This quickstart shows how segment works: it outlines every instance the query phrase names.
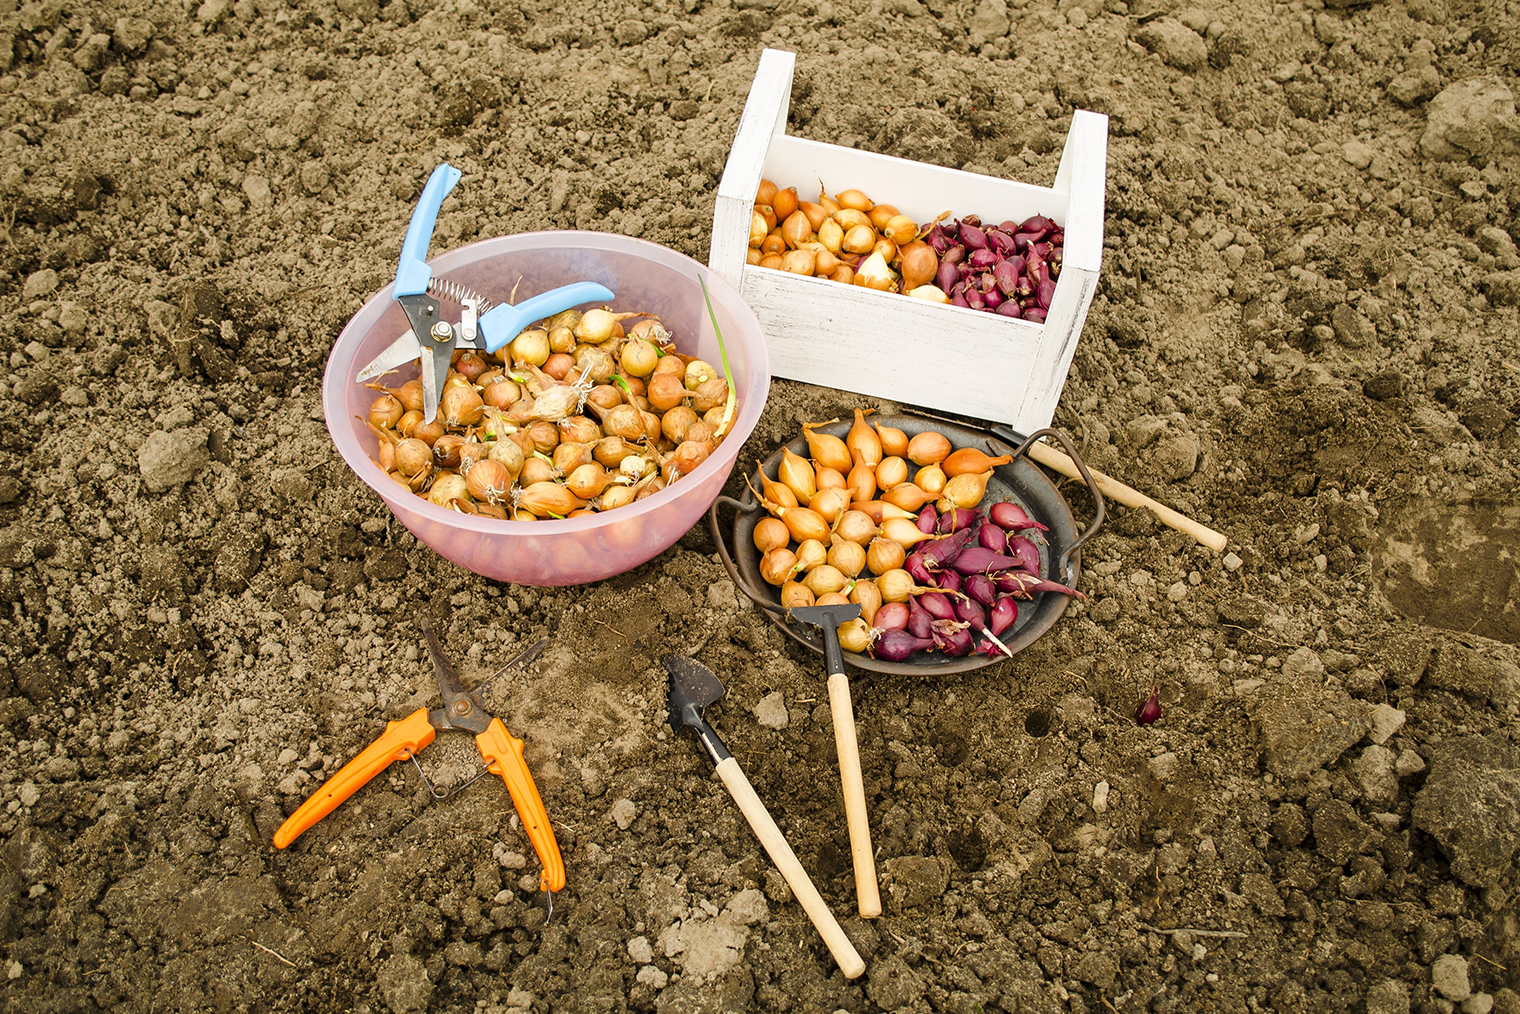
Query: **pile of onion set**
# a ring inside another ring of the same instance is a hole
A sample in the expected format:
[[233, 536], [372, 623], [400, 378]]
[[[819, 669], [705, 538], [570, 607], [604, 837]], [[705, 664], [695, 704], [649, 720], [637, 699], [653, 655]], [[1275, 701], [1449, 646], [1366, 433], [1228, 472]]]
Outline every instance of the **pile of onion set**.
[[753, 205], [747, 263], [1042, 323], [1046, 318], [1063, 260], [1064, 230], [1047, 216], [1035, 215], [1022, 222], [983, 223], [975, 214], [948, 221], [949, 211], [922, 227], [889, 204], [877, 204], [859, 190], [845, 190], [831, 196], [821, 190], [816, 201], [801, 200], [796, 187], [779, 188], [773, 181], [762, 179]]
[[596, 309], [568, 310], [528, 327], [494, 355], [468, 349], [456, 351], [433, 422], [424, 422], [421, 380], [413, 379], [393, 389], [377, 382], [367, 385], [381, 392], [371, 405], [366, 423], [378, 439], [377, 464], [393, 479], [442, 508], [510, 522], [572, 517], [613, 509], [643, 499], [692, 472], [712, 454], [732, 425], [736, 405], [728, 382], [710, 363], [677, 352], [672, 336], [653, 314]]
[[898, 428], [866, 423], [866, 410], [856, 409], [854, 423], [844, 438], [816, 431], [834, 421], [804, 424], [807, 458], [784, 446], [775, 477], [759, 470], [756, 496], [769, 515], [758, 520], [753, 533], [762, 578], [779, 589], [780, 604], [789, 609], [829, 603], [858, 603], [862, 616], [838, 627], [842, 648], [895, 662], [908, 660], [919, 653], [1012, 655], [1000, 639], [1018, 620], [1018, 603], [1048, 592], [1084, 597], [1072, 588], [1041, 578], [1040, 537], [1045, 528], [1014, 500], [984, 503], [994, 468], [1011, 460], [1009, 455], [992, 456], [972, 447], [955, 448], [944, 434], [928, 430], [910, 437]]

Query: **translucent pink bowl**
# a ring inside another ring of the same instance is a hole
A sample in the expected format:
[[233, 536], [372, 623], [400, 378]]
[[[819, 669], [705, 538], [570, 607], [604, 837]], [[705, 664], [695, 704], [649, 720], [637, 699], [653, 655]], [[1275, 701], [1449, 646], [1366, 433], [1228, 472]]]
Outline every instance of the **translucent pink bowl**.
[[[760, 323], [735, 289], [694, 259], [645, 240], [597, 232], [559, 231], [521, 234], [472, 243], [431, 260], [434, 276], [462, 283], [490, 299], [519, 301], [561, 285], [581, 280], [599, 282], [616, 293], [615, 309], [647, 311], [659, 315], [683, 354], [694, 354], [722, 370], [722, 359], [698, 279], [704, 279], [728, 352], [731, 380], [738, 399], [736, 422], [717, 450], [696, 471], [640, 502], [595, 516], [534, 522], [509, 522], [466, 515], [437, 507], [391, 480], [374, 461], [378, 442], [362, 421], [377, 393], [354, 381], [357, 371], [407, 329], [406, 318], [387, 287], [372, 296], [341, 332], [330, 355], [323, 382], [323, 403], [328, 429], [341, 456], [421, 542], [455, 564], [497, 581], [536, 586], [565, 586], [601, 580], [629, 570], [659, 555], [699, 522], [724, 485], [765, 404], [770, 384], [769, 358]], [[387, 376], [387, 386], [396, 386], [417, 375], [415, 365]]]

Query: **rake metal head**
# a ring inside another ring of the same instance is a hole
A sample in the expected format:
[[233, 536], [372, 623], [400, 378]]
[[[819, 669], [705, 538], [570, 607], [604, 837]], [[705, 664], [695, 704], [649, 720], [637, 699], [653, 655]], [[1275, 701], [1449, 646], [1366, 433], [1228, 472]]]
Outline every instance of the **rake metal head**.
[[678, 729], [684, 724], [697, 724], [705, 707], [721, 699], [725, 692], [724, 686], [708, 668], [689, 658], [671, 656], [662, 660], [670, 676], [669, 712], [672, 729]]

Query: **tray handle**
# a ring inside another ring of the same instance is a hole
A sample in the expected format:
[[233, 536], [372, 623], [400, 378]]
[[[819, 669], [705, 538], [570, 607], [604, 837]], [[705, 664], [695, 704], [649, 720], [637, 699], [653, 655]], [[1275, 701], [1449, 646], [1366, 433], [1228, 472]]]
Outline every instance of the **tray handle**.
[[725, 504], [732, 507], [736, 513], [751, 513], [760, 506], [747, 495], [744, 502], [725, 495], [719, 495], [708, 509], [709, 526], [723, 565], [729, 577], [742, 592], [764, 610], [780, 615], [785, 615], [785, 611], [779, 604], [771, 602], [762, 594], [753, 589], [739, 572], [734, 557], [730, 550], [728, 541], [723, 534], [718, 521], [718, 508]]
[[1046, 428], [1035, 431], [1025, 438], [1005, 426], [992, 426], [991, 434], [1000, 441], [1014, 448], [1011, 452], [1015, 458], [1022, 456], [1042, 437], [1054, 437], [1063, 447], [1067, 455], [1077, 467], [1094, 500], [1096, 507], [1094, 520], [1065, 550], [1058, 559], [1057, 571], [1065, 577], [1068, 561], [1081, 545], [1098, 531], [1106, 517], [1105, 501], [1085, 463], [1067, 435], [1059, 429]]

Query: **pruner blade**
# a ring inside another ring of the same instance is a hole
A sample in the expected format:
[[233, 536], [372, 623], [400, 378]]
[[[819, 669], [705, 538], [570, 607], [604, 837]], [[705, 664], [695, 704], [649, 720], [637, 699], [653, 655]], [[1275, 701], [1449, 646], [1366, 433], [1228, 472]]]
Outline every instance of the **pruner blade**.
[[417, 360], [421, 354], [420, 346], [414, 334], [409, 329], [377, 356], [357, 374], [357, 381], [362, 383], [372, 380]]

